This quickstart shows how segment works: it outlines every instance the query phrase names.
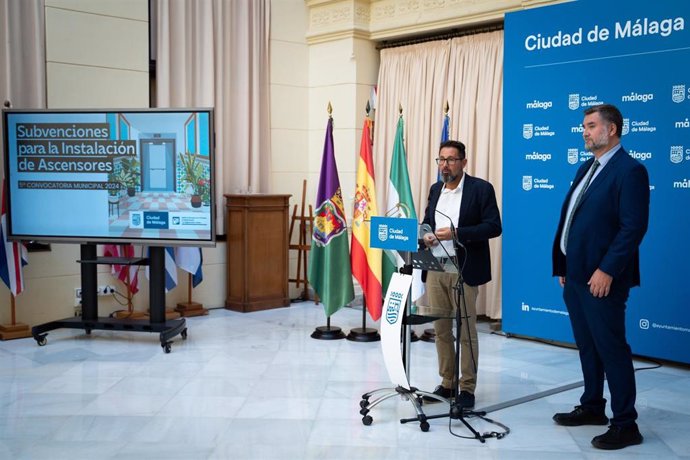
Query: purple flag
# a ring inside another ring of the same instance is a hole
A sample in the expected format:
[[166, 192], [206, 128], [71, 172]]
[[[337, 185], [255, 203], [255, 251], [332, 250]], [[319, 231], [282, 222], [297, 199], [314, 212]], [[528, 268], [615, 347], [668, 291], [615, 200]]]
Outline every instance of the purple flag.
[[309, 281], [324, 305], [325, 312], [328, 317], [354, 299], [354, 292], [350, 261], [347, 224], [334, 153], [332, 118], [329, 117], [326, 134], [316, 204], [308, 274]]

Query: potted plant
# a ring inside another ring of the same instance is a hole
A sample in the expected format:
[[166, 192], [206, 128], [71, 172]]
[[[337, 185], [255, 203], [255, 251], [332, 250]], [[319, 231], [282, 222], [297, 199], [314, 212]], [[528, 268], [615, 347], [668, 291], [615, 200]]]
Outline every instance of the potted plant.
[[109, 185], [108, 192], [108, 203], [116, 203], [119, 201], [120, 189], [122, 186], [120, 179], [115, 172], [109, 172], [108, 175], [108, 181]]
[[132, 156], [130, 157], [126, 157], [120, 160], [120, 168], [119, 175], [120, 181], [127, 189], [128, 196], [133, 197], [135, 194], [140, 184], [140, 176], [141, 172], [139, 160], [136, 157]]
[[203, 206], [210, 206], [211, 202], [210, 193], [210, 181], [205, 179], [203, 179], [203, 183], [201, 186], [200, 193], [202, 201]]
[[180, 162], [183, 168], [184, 172], [183, 178], [192, 189], [192, 193], [190, 201], [192, 207], [196, 208], [201, 206], [205, 189], [209, 189], [208, 180], [203, 177], [204, 175], [203, 167], [195, 155], [188, 152], [180, 155]]

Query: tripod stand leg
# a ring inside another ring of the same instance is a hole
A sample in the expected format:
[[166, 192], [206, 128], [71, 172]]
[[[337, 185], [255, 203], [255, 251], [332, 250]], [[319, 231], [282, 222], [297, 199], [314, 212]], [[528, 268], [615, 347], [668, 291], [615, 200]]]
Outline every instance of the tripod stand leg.
[[[465, 418], [467, 416], [482, 416], [486, 414], [486, 412], [477, 412], [465, 410], [464, 411], [460, 408], [456, 407], [454, 403], [451, 406], [450, 411], [446, 413], [433, 415], [424, 415], [422, 412], [424, 424], [426, 423], [427, 428], [422, 431], [428, 431], [428, 421], [431, 420], [443, 418], [448, 418], [460, 420], [473, 435], [475, 439], [479, 440], [481, 443], [485, 443], [485, 437], [472, 427]], [[401, 419], [401, 423], [406, 423], [418, 420], [422, 421], [418, 414], [418, 418]]]
[[[465, 419], [464, 415], [461, 414], [458, 418], [467, 428], [474, 435], [475, 439], [479, 440], [482, 444], [486, 442], [484, 436], [483, 436], [470, 425]], [[473, 414], [472, 412], [468, 412], [468, 414]]]

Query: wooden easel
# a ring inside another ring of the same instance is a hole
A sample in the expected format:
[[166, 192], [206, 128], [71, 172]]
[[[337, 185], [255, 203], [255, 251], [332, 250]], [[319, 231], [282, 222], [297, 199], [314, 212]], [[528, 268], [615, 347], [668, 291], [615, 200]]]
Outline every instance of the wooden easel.
[[[289, 250], [298, 250], [297, 265], [297, 273], [295, 278], [289, 278], [288, 281], [296, 283], [297, 289], [303, 284], [303, 288], [300, 297], [301, 300], [309, 300], [308, 280], [307, 275], [308, 271], [307, 267], [308, 253], [311, 247], [310, 242], [311, 236], [313, 229], [313, 213], [311, 204], [308, 208], [308, 217], [305, 213], [305, 201], [307, 180], [304, 180], [301, 202], [300, 215], [297, 215], [298, 206], [294, 205], [289, 231]], [[299, 244], [292, 244], [292, 236], [296, 221], [299, 221]]]

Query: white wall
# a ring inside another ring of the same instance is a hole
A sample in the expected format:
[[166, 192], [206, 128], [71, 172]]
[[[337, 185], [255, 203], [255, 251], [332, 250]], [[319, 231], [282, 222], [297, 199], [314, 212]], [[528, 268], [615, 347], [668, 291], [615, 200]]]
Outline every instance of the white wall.
[[[365, 107], [371, 86], [376, 83], [379, 59], [375, 41], [457, 26], [464, 26], [501, 18], [506, 11], [559, 2], [548, 0], [488, 0], [484, 2], [459, 2], [455, 0], [438, 0], [434, 2], [385, 0], [271, 0], [271, 73], [270, 77], [272, 154], [271, 193], [292, 194], [291, 206], [301, 204], [303, 179], [308, 179], [305, 204], [314, 206], [327, 118], [326, 106], [330, 100], [333, 107], [335, 148], [346, 210], [351, 215], [355, 179], [355, 171]], [[111, 107], [148, 107], [149, 95], [148, 55], [148, 0], [46, 0], [46, 31], [48, 104], [50, 108]], [[17, 320], [32, 325], [69, 316], [74, 313], [74, 288], [79, 286], [79, 246], [53, 244], [51, 252], [30, 254], [29, 264], [24, 271], [27, 288], [17, 299]], [[204, 281], [194, 292], [194, 299], [209, 308], [224, 306], [226, 277], [225, 245], [221, 243], [214, 249], [204, 249]], [[172, 307], [187, 297], [185, 274], [179, 272], [181, 286], [167, 295], [167, 306]], [[0, 322], [9, 323], [8, 294], [0, 299]], [[143, 289], [135, 298], [135, 305], [140, 308], [148, 304], [147, 282], [142, 282]], [[104, 315], [123, 307], [111, 301], [100, 301], [99, 314]], [[99, 284], [114, 284], [106, 266], [99, 267]], [[290, 251], [290, 277], [296, 276], [296, 251]], [[298, 297], [300, 290], [290, 283], [291, 297]], [[292, 242], [298, 242], [296, 229]], [[385, 171], [376, 175], [385, 178]]]
[[[147, 0], [45, 0], [46, 31], [47, 99], [49, 108], [149, 108], [149, 17]], [[72, 316], [75, 309], [74, 289], [80, 286], [79, 246], [71, 244], [52, 244], [50, 252], [33, 252], [29, 254], [29, 265], [24, 268], [26, 290], [16, 299], [17, 321], [32, 325]], [[219, 244], [215, 249], [204, 249], [204, 282], [193, 292], [194, 300], [202, 303], [208, 308], [224, 306], [225, 297], [225, 244]], [[178, 275], [179, 286], [167, 295], [167, 305], [170, 309], [187, 300], [187, 274], [180, 271]], [[148, 285], [142, 267], [139, 274], [141, 291], [134, 297], [135, 310], [143, 310], [148, 307]], [[118, 291], [125, 292], [124, 286], [109, 274], [109, 266], [98, 266], [98, 283], [118, 286]], [[99, 302], [99, 316], [106, 316], [125, 307], [109, 298], [100, 297]], [[0, 298], [0, 322], [7, 325], [10, 321], [9, 294]]]
[[[299, 216], [301, 208], [303, 180], [311, 181], [306, 172], [310, 163], [309, 134], [308, 126], [309, 114], [309, 51], [305, 35], [308, 20], [307, 9], [303, 0], [271, 0], [270, 56], [271, 128], [272, 163], [271, 193], [291, 194], [289, 214], [292, 215], [295, 204]], [[289, 278], [297, 277], [297, 250], [290, 250]], [[303, 287], [297, 288], [295, 283], [289, 284], [291, 298], [299, 297]], [[299, 223], [296, 223], [293, 232], [292, 243], [299, 244]], [[309, 188], [306, 195], [306, 205], [313, 203], [312, 193]]]

